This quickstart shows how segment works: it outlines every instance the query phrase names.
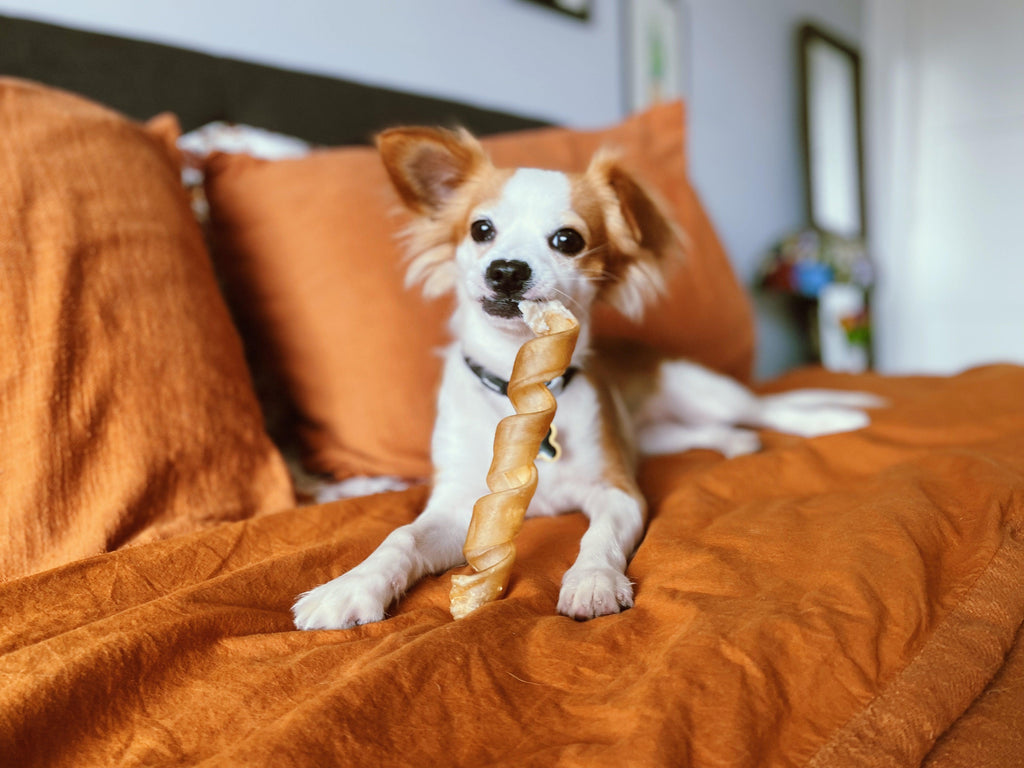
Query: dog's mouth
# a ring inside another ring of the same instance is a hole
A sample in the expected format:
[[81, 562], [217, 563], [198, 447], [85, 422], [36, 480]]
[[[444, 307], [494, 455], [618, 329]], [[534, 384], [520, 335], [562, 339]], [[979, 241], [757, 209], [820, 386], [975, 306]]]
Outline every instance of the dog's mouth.
[[497, 317], [507, 319], [517, 318], [521, 316], [521, 311], [519, 307], [520, 298], [504, 297], [499, 298], [485, 298], [481, 299], [482, 307], [485, 313], [493, 317]]

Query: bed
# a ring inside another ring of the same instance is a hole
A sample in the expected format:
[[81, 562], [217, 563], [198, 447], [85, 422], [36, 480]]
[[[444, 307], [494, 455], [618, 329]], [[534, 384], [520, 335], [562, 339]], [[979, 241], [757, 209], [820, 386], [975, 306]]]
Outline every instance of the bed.
[[[430, 486], [425, 441], [446, 306], [422, 301], [403, 287], [387, 185], [366, 142], [374, 130], [397, 123], [464, 123], [483, 135], [498, 160], [573, 168], [601, 143], [616, 142], [667, 198], [691, 238], [690, 264], [672, 283], [670, 301], [640, 327], [606, 314], [602, 334], [684, 353], [740, 378], [749, 377], [753, 338], [749, 303], [685, 174], [683, 106], [666, 105], [602, 130], [573, 131], [473, 107], [2, 17], [0, 80], [0, 623], [0, 764], [14, 766], [198, 765], [1001, 766], [1024, 765], [1024, 368], [995, 364], [944, 378], [840, 375], [809, 367], [757, 386], [769, 392], [804, 386], [861, 389], [887, 398], [866, 430], [810, 440], [765, 432], [761, 453], [729, 460], [705, 450], [650, 459], [639, 472], [652, 517], [627, 573], [636, 584], [636, 606], [624, 613], [579, 624], [555, 613], [556, 591], [586, 525], [580, 514], [528, 520], [517, 541], [519, 556], [507, 596], [456, 622], [448, 614], [449, 573], [424, 579], [382, 622], [339, 632], [295, 632], [288, 609], [298, 594], [351, 567], [422, 508]], [[208, 218], [201, 228], [182, 184], [180, 134], [214, 120], [251, 124], [329, 148], [278, 160], [215, 152], [202, 160]], [[295, 449], [306, 473], [342, 481], [394, 480], [396, 489], [319, 504], [299, 499], [281, 451]]]

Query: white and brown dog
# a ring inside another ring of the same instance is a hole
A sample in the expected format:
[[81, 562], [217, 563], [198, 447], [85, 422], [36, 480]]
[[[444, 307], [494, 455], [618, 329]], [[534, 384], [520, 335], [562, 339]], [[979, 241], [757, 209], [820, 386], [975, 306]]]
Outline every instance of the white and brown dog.
[[556, 426], [563, 450], [558, 462], [538, 462], [539, 483], [527, 515], [538, 516], [580, 510], [590, 519], [575, 562], [563, 577], [557, 608], [563, 614], [580, 620], [615, 613], [633, 605], [633, 587], [624, 570], [645, 528], [646, 505], [634, 479], [635, 456], [710, 447], [730, 457], [759, 449], [755, 428], [763, 427], [808, 436], [853, 430], [869, 423], [864, 410], [879, 403], [862, 393], [806, 390], [759, 398], [737, 382], [685, 361], [659, 361], [644, 353], [611, 361], [592, 345], [590, 315], [594, 302], [606, 301], [633, 318], [661, 291], [665, 273], [682, 258], [682, 238], [651, 195], [608, 153], [598, 153], [584, 174], [494, 167], [477, 141], [465, 131], [412, 128], [388, 130], [378, 137], [378, 147], [395, 188], [415, 218], [410, 230], [410, 279], [422, 283], [428, 296], [454, 291], [458, 304], [450, 323], [454, 339], [446, 354], [432, 443], [433, 489], [425, 509], [414, 522], [396, 529], [358, 567], [302, 595], [292, 609], [299, 629], [342, 628], [382, 620], [389, 605], [425, 574], [445, 571], [464, 562], [462, 548], [475, 501], [489, 491], [485, 483], [497, 421], [513, 412], [503, 391], [519, 347], [533, 335], [521, 317], [520, 302], [559, 299], [580, 321], [580, 338], [567, 374], [549, 385], [557, 398]]

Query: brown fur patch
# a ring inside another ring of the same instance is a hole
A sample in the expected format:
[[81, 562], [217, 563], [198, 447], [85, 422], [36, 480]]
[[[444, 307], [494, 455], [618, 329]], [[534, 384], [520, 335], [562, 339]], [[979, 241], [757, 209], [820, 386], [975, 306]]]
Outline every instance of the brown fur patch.
[[636, 481], [635, 448], [627, 437], [628, 432], [624, 423], [626, 415], [613, 395], [613, 391], [603, 377], [589, 372], [585, 374], [595, 390], [600, 404], [600, 429], [598, 437], [600, 441], [603, 460], [602, 473], [605, 482], [609, 485], [623, 491], [639, 501], [641, 508], [645, 510], [645, 503]]
[[598, 338], [592, 344], [593, 355], [590, 366], [601, 380], [608, 383], [619, 395], [628, 413], [636, 413], [643, 403], [647, 402], [659, 387], [660, 368], [665, 359], [664, 355], [650, 347], [631, 341]]
[[376, 137], [376, 143], [386, 170], [404, 204], [411, 210], [422, 215], [429, 215], [447, 204], [453, 194], [481, 169], [492, 165], [482, 147], [468, 131], [461, 129], [454, 131], [436, 128], [411, 127], [386, 130]]
[[408, 259], [407, 284], [422, 283], [424, 294], [429, 297], [441, 295], [453, 289], [455, 276], [453, 262], [456, 247], [466, 235], [472, 210], [482, 202], [497, 196], [513, 171], [496, 170], [477, 140], [465, 130], [450, 131], [442, 129], [412, 127], [387, 130], [377, 136], [377, 145], [389, 176], [404, 205], [415, 215], [404, 234]]
[[497, 198], [514, 171], [488, 167], [479, 170], [455, 191], [447, 203], [431, 217], [417, 216], [406, 229], [405, 234], [408, 267], [406, 280], [409, 285], [422, 283], [424, 294], [429, 297], [438, 296], [453, 290], [455, 278], [454, 264], [455, 250], [468, 233], [472, 211], [484, 203]]
[[586, 249], [578, 258], [579, 269], [584, 273], [603, 283], [607, 281], [608, 277], [606, 270], [608, 255], [608, 241], [605, 223], [604, 206], [599, 192], [594, 186], [590, 178], [580, 174], [570, 174], [570, 199], [574, 212], [582, 218], [587, 226], [589, 233]]
[[604, 149], [595, 155], [583, 176], [581, 187], [587, 189], [595, 202], [600, 205], [607, 245], [604, 261], [604, 273], [608, 279], [599, 297], [634, 319], [639, 318], [647, 305], [665, 289], [665, 274], [682, 256], [682, 235], [655, 196], [620, 166], [617, 153]]

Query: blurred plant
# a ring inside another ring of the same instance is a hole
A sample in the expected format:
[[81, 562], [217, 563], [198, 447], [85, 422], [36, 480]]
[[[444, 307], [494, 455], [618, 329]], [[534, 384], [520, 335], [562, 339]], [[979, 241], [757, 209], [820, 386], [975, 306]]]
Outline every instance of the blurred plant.
[[846, 334], [847, 339], [850, 344], [862, 346], [866, 348], [870, 348], [871, 340], [871, 329], [870, 316], [866, 310], [862, 310], [856, 314], [845, 316], [839, 319], [840, 324]]
[[874, 271], [862, 240], [845, 238], [812, 229], [805, 229], [783, 238], [767, 255], [761, 269], [759, 282], [762, 287], [815, 300], [826, 285], [834, 282], [849, 283], [868, 290], [874, 279]]

